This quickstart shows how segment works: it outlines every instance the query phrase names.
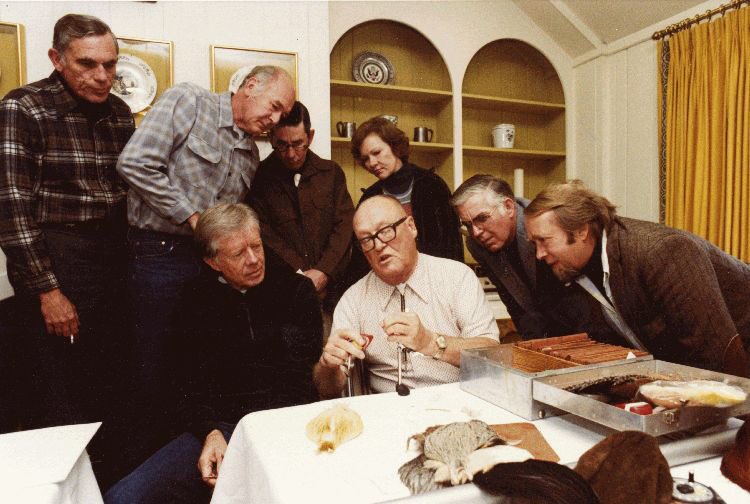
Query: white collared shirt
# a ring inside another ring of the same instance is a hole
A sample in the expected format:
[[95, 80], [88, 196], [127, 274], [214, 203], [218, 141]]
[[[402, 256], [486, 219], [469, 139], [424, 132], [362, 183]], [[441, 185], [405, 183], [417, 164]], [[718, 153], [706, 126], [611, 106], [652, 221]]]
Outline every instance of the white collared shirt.
[[[416, 269], [405, 283], [404, 292], [407, 310], [418, 314], [423, 325], [433, 331], [446, 336], [466, 338], [482, 336], [499, 341], [499, 333], [497, 325], [480, 283], [471, 269], [460, 262], [419, 253]], [[397, 371], [397, 344], [389, 343], [381, 325], [386, 314], [400, 312], [400, 297], [398, 287], [387, 284], [371, 272], [347, 290], [336, 307], [333, 318], [332, 331], [348, 329], [361, 334], [369, 334], [375, 337], [366, 351], [366, 360], [370, 375], [370, 387], [373, 392], [389, 392], [395, 390]], [[416, 352], [409, 352], [402, 381], [411, 388], [459, 381], [459, 368]]]

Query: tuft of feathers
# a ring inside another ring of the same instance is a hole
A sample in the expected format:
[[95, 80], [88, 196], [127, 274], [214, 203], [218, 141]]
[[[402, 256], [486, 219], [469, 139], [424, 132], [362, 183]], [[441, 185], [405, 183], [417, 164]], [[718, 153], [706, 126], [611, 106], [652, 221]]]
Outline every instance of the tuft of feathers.
[[532, 459], [522, 462], [500, 463], [483, 473], [476, 474], [473, 480], [476, 485], [483, 490], [493, 495], [511, 498], [510, 503], [521, 502], [532, 504], [600, 504], [599, 500], [591, 486], [582, 476], [566, 466], [551, 462]]

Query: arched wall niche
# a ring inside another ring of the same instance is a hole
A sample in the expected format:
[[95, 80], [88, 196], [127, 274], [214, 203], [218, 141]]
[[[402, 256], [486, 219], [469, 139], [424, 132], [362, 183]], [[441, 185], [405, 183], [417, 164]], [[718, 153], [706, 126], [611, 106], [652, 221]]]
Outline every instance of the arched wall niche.
[[[566, 153], [565, 96], [562, 83], [553, 65], [538, 49], [521, 40], [505, 38], [489, 42], [476, 52], [467, 66], [462, 85], [463, 180], [477, 173], [490, 173], [504, 178], [512, 185], [523, 183], [523, 191], [514, 190], [531, 199], [549, 183], [565, 181], [566, 176], [565, 163]], [[514, 148], [494, 148], [492, 140], [492, 128], [499, 124], [513, 124], [515, 129]], [[524, 170], [520, 176], [518, 169]]]

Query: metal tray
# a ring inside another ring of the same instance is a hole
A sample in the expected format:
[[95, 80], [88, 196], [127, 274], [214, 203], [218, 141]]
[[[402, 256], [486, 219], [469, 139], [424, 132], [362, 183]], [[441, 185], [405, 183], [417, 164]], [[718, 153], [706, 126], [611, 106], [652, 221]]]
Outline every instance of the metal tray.
[[512, 367], [513, 358], [512, 343], [493, 347], [464, 350], [461, 353], [460, 386], [463, 390], [511, 412], [528, 420], [533, 420], [563, 414], [567, 412], [543, 403], [533, 397], [533, 384], [535, 380], [546, 377], [562, 376], [585, 369], [606, 367], [610, 368], [633, 362], [649, 361], [653, 357], [649, 355], [635, 359], [614, 361], [604, 364], [594, 364], [530, 373]]
[[625, 362], [618, 365], [567, 369], [565, 374], [534, 377], [532, 398], [536, 402], [554, 407], [617, 430], [636, 430], [655, 436], [712, 424], [722, 422], [731, 417], [750, 413], [750, 397], [742, 404], [728, 408], [694, 407], [687, 406], [648, 415], [639, 415], [562, 389], [599, 378], [628, 375], [632, 374], [643, 375], [665, 376], [672, 380], [684, 380], [705, 379], [721, 381], [743, 388], [746, 392], [750, 392], [750, 380], [730, 375], [657, 360], [646, 360], [634, 362]]

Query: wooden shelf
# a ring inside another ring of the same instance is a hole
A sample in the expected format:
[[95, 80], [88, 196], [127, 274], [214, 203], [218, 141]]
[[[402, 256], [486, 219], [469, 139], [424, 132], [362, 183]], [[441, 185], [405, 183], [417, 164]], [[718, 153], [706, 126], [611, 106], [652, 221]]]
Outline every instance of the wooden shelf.
[[507, 98], [503, 98], [483, 95], [464, 93], [462, 96], [462, 102], [464, 107], [468, 107], [485, 109], [502, 110], [535, 114], [552, 114], [562, 112], [566, 109], [564, 104]]
[[[417, 142], [409, 141], [410, 150], [417, 152], [430, 152], [434, 153], [445, 152], [449, 153], [453, 151], [453, 144], [449, 144], [430, 142], [431, 143], [423, 142]], [[351, 141], [351, 139], [343, 137], [332, 137], [331, 139], [332, 147], [337, 148], [349, 148]]]
[[555, 159], [560, 160], [564, 159], [566, 155], [564, 151], [545, 151], [539, 150], [509, 149], [505, 149], [481, 146], [463, 145], [463, 153], [471, 155], [478, 155], [505, 158], [549, 159]]
[[332, 95], [393, 100], [423, 103], [438, 103], [451, 101], [452, 93], [447, 91], [390, 85], [376, 85], [350, 81], [338, 80], [330, 80], [330, 89]]

